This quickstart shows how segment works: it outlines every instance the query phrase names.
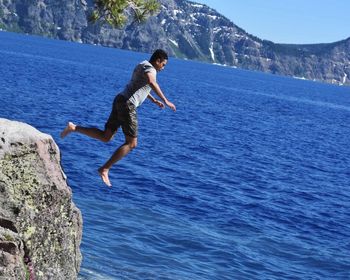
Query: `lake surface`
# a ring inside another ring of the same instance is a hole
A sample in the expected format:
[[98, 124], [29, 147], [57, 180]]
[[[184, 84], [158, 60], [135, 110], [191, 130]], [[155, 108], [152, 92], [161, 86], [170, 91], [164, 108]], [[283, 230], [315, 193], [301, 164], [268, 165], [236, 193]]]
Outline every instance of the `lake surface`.
[[0, 117], [26, 122], [53, 136], [62, 153], [62, 164], [73, 192], [73, 199], [82, 212], [84, 223], [83, 239], [81, 247], [83, 258], [80, 279], [163, 279], [175, 280], [230, 279], [350, 279], [350, 148], [350, 88], [335, 86], [189, 61], [170, 59], [166, 69], [158, 75], [158, 80], [167, 97], [176, 104], [178, 111], [162, 110], [147, 101], [138, 109], [139, 123], [139, 145], [134, 151], [111, 169], [110, 177], [114, 188], [104, 186], [96, 171], [124, 140], [123, 133], [118, 133], [113, 141], [107, 144], [75, 134], [61, 141], [59, 134], [69, 120], [81, 125], [102, 128], [109, 114], [115, 94], [123, 89], [137, 63], [150, 57], [145, 54], [10, 33], [0, 32]]

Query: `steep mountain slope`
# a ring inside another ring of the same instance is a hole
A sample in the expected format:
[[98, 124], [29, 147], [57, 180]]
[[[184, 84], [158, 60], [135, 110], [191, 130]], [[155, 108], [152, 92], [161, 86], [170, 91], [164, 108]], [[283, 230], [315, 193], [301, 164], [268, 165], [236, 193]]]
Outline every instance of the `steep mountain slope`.
[[7, 30], [42, 35], [55, 38], [146, 52], [151, 52], [157, 48], [164, 48], [173, 56], [222, 64], [248, 69], [293, 76], [339, 84], [350, 84], [350, 39], [330, 44], [302, 45], [293, 45], [275, 44], [269, 41], [262, 40], [246, 32], [208, 6], [184, 0], [161, 0], [162, 8], [158, 16], [150, 18], [145, 25], [127, 24], [122, 30], [114, 29], [106, 25], [97, 24], [93, 25], [87, 22], [87, 16], [92, 10], [92, 1], [78, 0], [38, 0], [34, 1], [24, 0], [0, 0], [0, 28]]

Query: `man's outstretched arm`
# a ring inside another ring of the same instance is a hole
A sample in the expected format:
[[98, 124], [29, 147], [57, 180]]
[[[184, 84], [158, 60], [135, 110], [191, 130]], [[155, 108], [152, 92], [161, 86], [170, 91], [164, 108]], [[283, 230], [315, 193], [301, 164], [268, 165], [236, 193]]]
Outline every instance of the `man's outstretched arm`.
[[155, 77], [150, 73], [146, 73], [147, 79], [148, 79], [148, 83], [151, 87], [154, 92], [163, 100], [166, 105], [174, 111], [176, 111], [176, 106], [166, 98], [157, 82], [156, 81]]

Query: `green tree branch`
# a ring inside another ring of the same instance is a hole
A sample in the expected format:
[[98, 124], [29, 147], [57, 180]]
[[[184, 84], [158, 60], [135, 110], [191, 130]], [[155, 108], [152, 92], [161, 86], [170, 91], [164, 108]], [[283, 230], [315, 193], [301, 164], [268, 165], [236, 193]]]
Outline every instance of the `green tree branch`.
[[160, 9], [160, 3], [156, 0], [94, 0], [94, 10], [90, 16], [89, 20], [94, 23], [98, 21], [106, 22], [112, 26], [118, 28], [123, 27], [127, 21], [128, 17], [131, 16], [135, 22], [140, 23], [144, 22], [150, 16], [154, 15], [158, 13]]

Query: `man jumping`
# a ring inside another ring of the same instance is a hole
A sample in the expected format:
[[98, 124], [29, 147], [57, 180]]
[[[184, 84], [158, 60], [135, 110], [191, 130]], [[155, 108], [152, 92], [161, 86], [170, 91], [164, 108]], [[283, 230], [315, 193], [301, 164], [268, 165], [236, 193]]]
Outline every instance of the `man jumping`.
[[[120, 146], [103, 166], [97, 169], [103, 181], [107, 186], [111, 187], [108, 173], [113, 164], [121, 159], [137, 146], [138, 122], [136, 108], [140, 106], [147, 97], [160, 108], [164, 108], [166, 105], [174, 111], [176, 111], [175, 105], [166, 98], [156, 80], [157, 72], [163, 70], [167, 63], [168, 59], [168, 54], [163, 50], [159, 49], [154, 52], [149, 61], [144, 61], [138, 64], [133, 71], [132, 78], [123, 91], [116, 96], [113, 103], [112, 110], [103, 130], [96, 128], [79, 126], [70, 121], [60, 135], [63, 139], [70, 133], [77, 132], [102, 141], [107, 142], [111, 140], [121, 125], [125, 138], [125, 143]], [[150, 94], [151, 90], [155, 92], [163, 102], [156, 99]]]

